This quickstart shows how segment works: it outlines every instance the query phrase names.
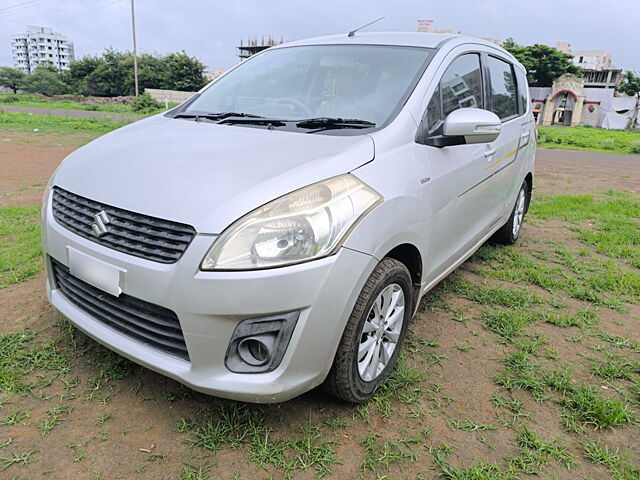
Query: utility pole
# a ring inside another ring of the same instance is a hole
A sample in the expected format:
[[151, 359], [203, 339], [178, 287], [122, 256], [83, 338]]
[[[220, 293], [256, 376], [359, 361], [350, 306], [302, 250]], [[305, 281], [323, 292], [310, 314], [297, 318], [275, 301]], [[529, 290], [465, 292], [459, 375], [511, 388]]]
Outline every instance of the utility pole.
[[134, 0], [131, 0], [131, 8], [132, 26], [133, 48], [134, 71], [135, 93], [136, 98], [139, 94], [138, 78], [137, 57], [136, 34], [135, 23], [135, 15]]

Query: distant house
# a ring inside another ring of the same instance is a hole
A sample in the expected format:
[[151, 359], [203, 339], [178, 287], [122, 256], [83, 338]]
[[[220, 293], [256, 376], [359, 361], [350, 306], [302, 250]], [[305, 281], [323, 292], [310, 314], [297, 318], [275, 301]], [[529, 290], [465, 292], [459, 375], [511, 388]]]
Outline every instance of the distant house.
[[623, 77], [622, 70], [613, 66], [612, 54], [603, 50], [573, 50], [572, 45], [567, 42], [556, 42], [556, 48], [564, 53], [572, 56], [572, 63], [580, 68], [583, 74], [584, 82], [584, 86], [588, 88], [614, 88], [622, 81]]
[[221, 68], [214, 68], [204, 74], [208, 82], [215, 80], [217, 78], [225, 72], [225, 70]]
[[552, 87], [531, 87], [530, 90], [533, 107], [533, 112], [538, 124], [546, 126], [553, 125], [575, 126], [580, 125], [601, 126], [606, 112], [611, 111], [611, 107], [614, 91], [613, 89], [585, 88], [583, 79], [571, 74], [564, 74], [553, 82]]
[[539, 125], [547, 126], [556, 125], [571, 126], [582, 125], [614, 129], [625, 129], [635, 104], [635, 98], [627, 96], [615, 96], [615, 90], [611, 88], [586, 87], [584, 78], [580, 78], [572, 74], [564, 74], [553, 82], [552, 87], [530, 87], [530, 93], [534, 116]]

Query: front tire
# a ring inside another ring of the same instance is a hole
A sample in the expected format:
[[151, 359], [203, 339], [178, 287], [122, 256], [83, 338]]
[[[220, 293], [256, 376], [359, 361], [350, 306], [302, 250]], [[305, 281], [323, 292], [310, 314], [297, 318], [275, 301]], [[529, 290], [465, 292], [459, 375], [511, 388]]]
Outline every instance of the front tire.
[[513, 209], [507, 223], [496, 232], [493, 237], [494, 242], [506, 245], [512, 245], [517, 241], [521, 233], [523, 223], [528, 201], [528, 184], [525, 180], [520, 188], [520, 189]]
[[332, 367], [323, 387], [330, 393], [343, 400], [356, 403], [366, 401], [384, 381], [395, 365], [412, 315], [413, 295], [412, 281], [408, 270], [405, 265], [395, 259], [384, 258], [376, 267], [363, 287], [343, 333]]

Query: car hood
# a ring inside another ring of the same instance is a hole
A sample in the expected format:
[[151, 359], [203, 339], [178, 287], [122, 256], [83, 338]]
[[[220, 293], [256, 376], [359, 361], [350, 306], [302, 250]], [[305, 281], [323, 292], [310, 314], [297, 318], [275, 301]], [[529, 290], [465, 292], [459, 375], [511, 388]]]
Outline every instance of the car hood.
[[139, 213], [192, 225], [199, 233], [218, 234], [237, 219], [261, 205], [287, 193], [315, 182], [351, 171], [374, 158], [374, 142], [369, 135], [343, 136], [310, 134], [233, 125], [222, 125], [169, 118], [159, 115], [132, 124], [103, 136], [70, 154], [56, 172], [51, 184], [96, 201]]

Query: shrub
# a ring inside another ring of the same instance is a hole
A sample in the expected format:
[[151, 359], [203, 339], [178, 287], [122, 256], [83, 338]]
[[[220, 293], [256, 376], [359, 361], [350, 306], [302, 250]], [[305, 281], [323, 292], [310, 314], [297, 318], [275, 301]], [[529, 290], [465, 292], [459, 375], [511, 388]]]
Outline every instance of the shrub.
[[20, 101], [20, 96], [15, 94], [3, 94], [1, 95], [0, 96], [0, 103], [15, 103]]
[[629, 148], [629, 150], [631, 153], [640, 154], [640, 139], [639, 139], [632, 142]]
[[132, 108], [135, 112], [142, 113], [150, 113], [159, 109], [163, 106], [161, 103], [155, 100], [147, 93], [143, 93], [134, 99], [132, 103]]
[[609, 150], [614, 150], [616, 146], [614, 140], [610, 138], [605, 138], [600, 140], [599, 140], [598, 144], [602, 149]]

